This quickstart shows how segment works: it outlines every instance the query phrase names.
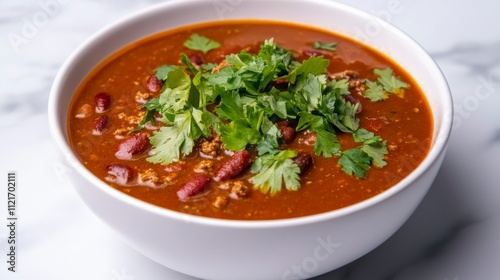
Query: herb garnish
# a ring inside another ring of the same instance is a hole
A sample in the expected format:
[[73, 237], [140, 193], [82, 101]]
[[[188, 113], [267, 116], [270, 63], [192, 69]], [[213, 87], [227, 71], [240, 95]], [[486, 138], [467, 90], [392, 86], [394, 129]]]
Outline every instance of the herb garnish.
[[206, 53], [209, 51], [220, 47], [220, 43], [203, 36], [200, 35], [196, 33], [195, 33], [190, 36], [190, 37], [184, 44], [184, 46], [192, 50], [198, 50], [204, 52], [202, 53]]
[[335, 51], [336, 49], [336, 45], [338, 45], [334, 42], [325, 43], [317, 41], [313, 43], [313, 48], [318, 49], [326, 50], [331, 51]]
[[363, 93], [365, 97], [370, 99], [372, 101], [381, 101], [387, 99], [389, 93], [398, 95], [402, 97], [404, 94], [404, 90], [410, 86], [408, 83], [403, 82], [396, 78], [393, 74], [393, 70], [389, 68], [383, 69], [374, 69], [374, 74], [378, 76], [377, 81], [370, 81], [368, 80], [364, 83], [367, 85], [367, 89]]
[[[156, 77], [164, 82], [161, 95], [150, 100], [142, 106], [147, 112], [138, 129], [142, 128], [148, 121], [154, 122], [154, 114], [160, 113], [165, 126], [156, 131], [150, 139], [154, 154], [148, 158], [149, 162], [168, 164], [179, 160], [193, 151], [195, 141], [202, 137], [209, 137], [212, 132], [219, 134], [227, 150], [240, 151], [253, 144], [258, 154], [250, 169], [254, 176], [249, 179], [255, 189], [274, 195], [284, 188], [294, 191], [300, 188], [300, 169], [292, 159], [297, 155], [297, 151], [279, 149], [283, 138], [277, 124], [270, 120], [298, 119], [297, 131], [308, 129], [316, 133], [316, 141], [313, 148], [315, 155], [326, 157], [338, 157], [338, 162], [344, 172], [363, 179], [372, 165], [380, 168], [386, 165], [384, 159], [387, 153], [386, 142], [380, 137], [360, 127], [357, 112], [359, 104], [350, 103], [344, 96], [350, 93], [348, 80], [329, 80], [325, 74], [330, 61], [322, 56], [313, 56], [301, 62], [294, 59], [292, 52], [277, 45], [273, 39], [265, 40], [257, 54], [251, 54], [244, 50], [239, 53], [228, 54], [221, 64], [206, 64], [196, 68], [183, 53], [180, 59], [184, 66], [165, 65], [156, 69]], [[390, 68], [373, 71], [378, 77], [376, 81], [365, 81], [368, 88], [363, 95], [375, 102], [386, 98], [386, 93], [401, 94], [409, 85], [395, 78]], [[205, 52], [220, 46], [217, 42], [194, 33], [185, 44], [188, 48]], [[359, 147], [343, 150], [336, 135], [339, 131], [352, 134]], [[322, 44], [317, 43], [314, 48], [334, 49], [335, 43]], [[217, 105], [212, 112], [206, 108], [211, 104]], [[288, 85], [285, 90], [277, 84]]]

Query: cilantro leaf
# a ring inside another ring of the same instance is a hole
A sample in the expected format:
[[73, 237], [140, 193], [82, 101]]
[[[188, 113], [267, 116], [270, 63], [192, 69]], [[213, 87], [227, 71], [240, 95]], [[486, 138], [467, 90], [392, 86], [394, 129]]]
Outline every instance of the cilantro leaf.
[[261, 127], [261, 131], [265, 134], [259, 141], [256, 146], [259, 155], [263, 155], [268, 153], [271, 154], [275, 154], [279, 152], [278, 148], [279, 144], [278, 139], [282, 136], [281, 132], [276, 125], [266, 118], [263, 118]]
[[327, 72], [327, 68], [330, 62], [330, 61], [322, 56], [311, 56], [309, 59], [305, 60], [297, 67], [291, 72], [287, 75], [290, 83], [294, 84], [298, 76], [310, 74], [314, 75], [318, 75], [323, 74]]
[[187, 111], [183, 113], [179, 113], [175, 115], [173, 125], [169, 126], [161, 127], [159, 131], [155, 131], [153, 135], [150, 138], [150, 142], [153, 147], [152, 152], [155, 154], [146, 160], [153, 163], [160, 163], [167, 164], [178, 161], [182, 155], [187, 155], [192, 152], [194, 145], [194, 140], [192, 136], [194, 134], [200, 134], [193, 130], [193, 117], [191, 111]]
[[340, 150], [340, 144], [335, 134], [329, 131], [322, 129], [315, 129], [316, 135], [316, 140], [313, 149], [316, 155], [321, 155], [326, 158], [328, 158], [338, 154]]
[[299, 121], [297, 125], [296, 130], [299, 131], [309, 128], [314, 129], [325, 128], [325, 126], [324, 119], [320, 116], [307, 112], [300, 112], [299, 115]]
[[364, 129], [358, 129], [353, 135], [355, 142], [364, 142], [360, 148], [362, 150], [372, 158], [372, 162], [375, 166], [380, 168], [386, 166], [387, 164], [384, 159], [386, 154], [388, 153], [386, 142], [382, 140], [381, 136], [376, 136], [371, 132]]
[[144, 104], [139, 107], [142, 108], [146, 108], [146, 113], [138, 125], [134, 130], [134, 131], [138, 131], [144, 128], [145, 124], [149, 122], [154, 125], [155, 123], [155, 115], [161, 108], [158, 98], [153, 98]]
[[274, 114], [280, 118], [282, 119], [286, 119], [288, 117], [286, 101], [282, 99], [271, 94], [269, 95], [265, 95], [259, 96], [257, 100], [259, 105], [261, 109], [265, 111], [267, 116], [270, 116]]
[[226, 146], [229, 150], [237, 151], [242, 150], [249, 144], [256, 144], [260, 139], [260, 135], [259, 131], [255, 130], [248, 122], [242, 119], [238, 119], [228, 124], [223, 124], [220, 129], [221, 131], [221, 140]]
[[258, 157], [251, 167], [251, 172], [256, 175], [250, 178], [249, 181], [254, 185], [254, 189], [259, 189], [263, 193], [270, 193], [271, 195], [275, 195], [280, 192], [284, 184], [286, 189], [290, 191], [297, 191], [300, 187], [300, 178], [299, 176], [300, 170], [296, 163], [293, 162], [292, 158], [297, 156], [297, 151], [286, 150], [275, 154], [268, 154]]
[[306, 102], [308, 110], [312, 111], [318, 108], [320, 102], [322, 97], [323, 87], [324, 89], [325, 83], [324, 76], [317, 76], [309, 73], [300, 77], [295, 85], [292, 90], [297, 95], [301, 95], [297, 97], [299, 97], [304, 101]]
[[159, 80], [164, 81], [167, 79], [168, 73], [177, 67], [178, 66], [170, 65], [163, 65], [155, 69], [155, 75]]
[[184, 110], [187, 108], [189, 99], [191, 84], [191, 80], [189, 76], [184, 71], [181, 67], [176, 67], [168, 73], [167, 78], [164, 85], [164, 90], [159, 98], [159, 105], [164, 109], [160, 112], [163, 114], [167, 114], [171, 115]]
[[371, 159], [369, 155], [365, 152], [358, 148], [354, 148], [350, 149], [344, 151], [338, 161], [341, 166], [343, 171], [350, 175], [355, 174], [359, 178], [366, 178], [366, 170], [370, 169]]
[[245, 116], [241, 102], [240, 96], [237, 92], [231, 91], [226, 91], [221, 94], [221, 100], [215, 111], [220, 118], [227, 120], [235, 120], [244, 119]]
[[376, 82], [374, 82], [367, 80], [365, 83], [367, 87], [367, 88], [363, 93], [364, 96], [374, 102], [381, 101], [387, 99], [388, 96], [383, 86]]
[[198, 50], [204, 52], [202, 53], [206, 53], [209, 51], [213, 49], [219, 48], [221, 46], [220, 43], [210, 39], [204, 36], [202, 36], [196, 33], [193, 33], [188, 40], [184, 42], [184, 46], [192, 50]]
[[393, 74], [393, 70], [389, 68], [384, 68], [386, 69], [375, 69], [373, 73], [379, 76], [377, 80], [383, 87], [387, 92], [397, 94], [401, 94], [406, 87], [407, 89], [410, 85], [396, 78]]
[[181, 62], [186, 66], [189, 71], [190, 72], [195, 75], [199, 72], [200, 72], [194, 65], [191, 61], [188, 56], [183, 53], [182, 53], [180, 57]]
[[326, 50], [331, 51], [335, 51], [336, 49], [336, 42], [324, 43], [317, 41], [313, 43], [313, 48], [318, 49]]

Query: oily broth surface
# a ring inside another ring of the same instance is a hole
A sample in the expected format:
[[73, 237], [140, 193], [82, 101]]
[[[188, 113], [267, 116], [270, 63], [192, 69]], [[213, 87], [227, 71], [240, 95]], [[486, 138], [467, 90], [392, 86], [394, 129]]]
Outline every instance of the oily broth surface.
[[[136, 92], [147, 92], [146, 79], [154, 73], [154, 69], [164, 64], [179, 64], [180, 53], [189, 55], [197, 53], [184, 47], [183, 43], [193, 33], [198, 33], [221, 43], [222, 47], [202, 56], [205, 62], [219, 63], [227, 53], [237, 52], [246, 47], [251, 51], [256, 50], [264, 39], [273, 38], [279, 45], [295, 51], [312, 50], [311, 45], [316, 41], [337, 43], [337, 50], [326, 57], [330, 59], [329, 72], [334, 73], [350, 69], [358, 72], [360, 77], [374, 79], [373, 68], [391, 67], [399, 79], [411, 84], [403, 98], [394, 95], [385, 101], [374, 103], [360, 96], [355, 97], [362, 103], [363, 110], [360, 114], [360, 126], [369, 128], [380, 123], [379, 119], [384, 119], [384, 125], [375, 133], [386, 140], [390, 151], [386, 158], [387, 166], [381, 169], [372, 167], [368, 172], [366, 179], [358, 179], [343, 173], [337, 163], [338, 157], [329, 158], [315, 157], [313, 167], [301, 177], [302, 187], [297, 192], [283, 191], [275, 196], [266, 195], [256, 191], [251, 192], [248, 198], [231, 201], [224, 211], [212, 206], [213, 199], [221, 193], [214, 181], [210, 183], [209, 191], [204, 195], [186, 202], [179, 201], [176, 192], [184, 181], [196, 174], [192, 172], [195, 163], [187, 160], [185, 172], [181, 172], [166, 186], [159, 188], [144, 186], [123, 186], [107, 182], [113, 187], [127, 194], [152, 204], [178, 211], [197, 215], [227, 219], [256, 220], [289, 218], [315, 214], [338, 209], [362, 201], [386, 190], [410, 173], [423, 160], [431, 144], [433, 124], [430, 108], [422, 92], [411, 76], [390, 59], [371, 49], [344, 37], [321, 30], [283, 23], [248, 21], [217, 23], [186, 27], [153, 36], [130, 45], [101, 63], [80, 86], [71, 105], [68, 124], [68, 130], [71, 143], [79, 158], [90, 171], [103, 180], [108, 176], [106, 167], [110, 164], [127, 164], [139, 173], [151, 170], [164, 180], [165, 166], [146, 162], [146, 154], [132, 161], [122, 161], [115, 158], [116, 147], [122, 140], [115, 137], [116, 130], [135, 128], [141, 111], [136, 100]], [[74, 118], [79, 108], [85, 104], [93, 105], [95, 94], [103, 91], [110, 92], [112, 104], [106, 114], [109, 118], [108, 125], [103, 134], [98, 136], [92, 134], [93, 123], [98, 114], [82, 119]], [[358, 145], [346, 134], [337, 134], [344, 150]], [[306, 151], [313, 155], [312, 147], [296, 141], [284, 147]], [[189, 158], [200, 159], [196, 149]], [[251, 174], [247, 171], [242, 177], [247, 179]], [[297, 138], [306, 137], [303, 133], [298, 133]], [[223, 157], [216, 164], [223, 162]]]

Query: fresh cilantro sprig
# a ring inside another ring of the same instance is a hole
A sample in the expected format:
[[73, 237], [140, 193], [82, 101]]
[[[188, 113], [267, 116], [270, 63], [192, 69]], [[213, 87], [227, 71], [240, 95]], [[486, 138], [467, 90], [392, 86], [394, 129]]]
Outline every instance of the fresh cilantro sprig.
[[206, 53], [211, 50], [218, 48], [221, 46], [219, 42], [215, 41], [204, 36], [200, 35], [194, 32], [184, 44], [184, 46], [192, 50], [196, 50], [201, 51], [204, 53]]
[[325, 43], [318, 41], [317, 41], [313, 43], [313, 48], [318, 49], [331, 51], [335, 51], [336, 49], [336, 45], [338, 45], [334, 42], [331, 42]]
[[190, 108], [190, 109], [175, 115], [171, 125], [169, 126], [161, 127], [159, 131], [156, 131], [150, 139], [153, 149], [152, 148], [153, 155], [147, 159], [149, 162], [156, 163], [162, 163], [167, 164], [178, 161], [181, 157], [181, 154], [185, 156], [190, 154], [194, 147], [194, 141], [196, 140], [202, 135], [209, 136], [208, 124], [203, 119], [203, 112], [194, 108]]
[[300, 171], [299, 167], [293, 162], [292, 158], [297, 156], [297, 152], [292, 150], [284, 150], [286, 151], [281, 151], [275, 154], [266, 154], [257, 158], [251, 168], [251, 172], [256, 175], [250, 178], [250, 182], [254, 185], [254, 189], [258, 189], [263, 193], [268, 193], [274, 195], [281, 191], [283, 185], [284, 183], [286, 189], [290, 191], [295, 191], [299, 189], [300, 185], [300, 179], [299, 175]]
[[394, 94], [398, 95], [402, 97], [406, 89], [410, 87], [410, 85], [396, 78], [393, 73], [393, 70], [389, 68], [383, 69], [374, 69], [373, 73], [379, 77], [374, 81], [366, 80], [365, 82], [367, 89], [363, 93], [364, 96], [375, 102], [384, 100], [388, 98], [389, 94]]
[[375, 136], [374, 133], [370, 132], [365, 129], [360, 129], [353, 133], [354, 141], [363, 144], [359, 147], [350, 149], [343, 151], [339, 159], [339, 163], [342, 167], [343, 171], [350, 175], [354, 174], [359, 178], [366, 178], [366, 173], [370, 168], [372, 164], [380, 168], [387, 164], [384, 159], [388, 152], [385, 140], [384, 142], [380, 136]]

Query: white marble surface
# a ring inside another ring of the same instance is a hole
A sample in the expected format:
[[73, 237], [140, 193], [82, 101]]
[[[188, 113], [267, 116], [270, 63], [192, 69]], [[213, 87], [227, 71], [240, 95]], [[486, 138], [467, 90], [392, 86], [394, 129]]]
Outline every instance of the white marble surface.
[[[23, 0], [2, 0], [0, 4], [0, 177], [0, 256], [0, 279], [93, 279], [97, 280], [192, 279], [156, 264], [131, 249], [87, 209], [64, 176], [69, 170], [60, 162], [48, 131], [47, 114], [47, 101], [51, 84], [61, 64], [78, 45], [101, 27], [130, 13], [160, 1], [146, 0], [133, 1]], [[500, 1], [482, 0], [471, 1], [353, 0], [344, 2], [383, 17], [402, 29], [419, 42], [436, 60], [445, 74], [452, 90], [456, 107], [456, 120], [448, 152], [441, 170], [432, 188], [421, 205], [407, 223], [389, 240], [371, 253], [353, 263], [316, 279], [375, 280], [387, 279], [408, 280], [419, 279], [436, 280], [500, 279], [500, 121], [500, 32], [498, 32]], [[16, 273], [7, 272], [6, 179], [8, 170], [17, 170], [18, 182], [18, 260]], [[399, 7], [397, 13], [387, 13], [395, 2]], [[54, 4], [48, 12], [43, 7], [45, 2]]]

